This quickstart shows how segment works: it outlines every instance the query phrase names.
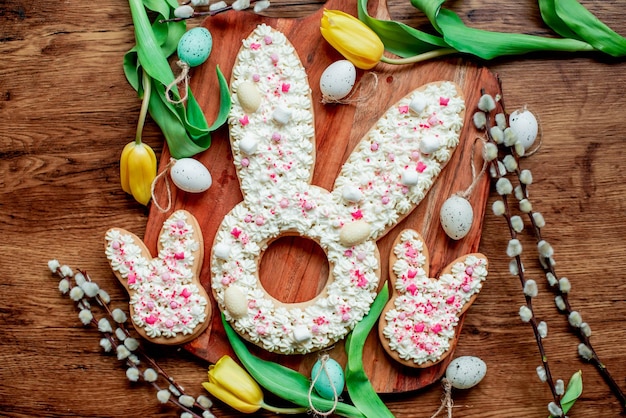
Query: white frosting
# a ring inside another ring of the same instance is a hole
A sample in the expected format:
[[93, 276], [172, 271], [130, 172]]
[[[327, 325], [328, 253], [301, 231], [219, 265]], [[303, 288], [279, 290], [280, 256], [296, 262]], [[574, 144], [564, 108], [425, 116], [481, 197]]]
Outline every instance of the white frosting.
[[[314, 116], [307, 77], [294, 49], [282, 33], [262, 23], [243, 41], [231, 82], [233, 104], [229, 118], [233, 157], [244, 199], [226, 215], [215, 237], [211, 263], [212, 287], [218, 305], [235, 330], [249, 340], [267, 350], [286, 354], [305, 353], [325, 348], [342, 338], [367, 314], [374, 299], [379, 281], [379, 265], [376, 241], [421, 200], [458, 142], [464, 105], [453, 84], [431, 85], [406, 97], [383, 116], [375, 127], [361, 142], [343, 167], [332, 192], [310, 185], [314, 162]], [[316, 241], [326, 253], [330, 267], [330, 276], [324, 291], [309, 303], [293, 305], [280, 303], [266, 293], [259, 282], [259, 259], [271, 240], [287, 233], [299, 235]], [[248, 315], [236, 318], [228, 311], [225, 301], [226, 289], [236, 284], [247, 297]], [[246, 112], [236, 94], [239, 84], [255, 82], [261, 97], [261, 103], [255, 112]], [[360, 220], [367, 228], [367, 234], [349, 246], [342, 245], [340, 238], [343, 227]], [[419, 143], [424, 129], [440, 137], [443, 151], [427, 156], [419, 153]], [[409, 115], [408, 106], [414, 95], [420, 95], [427, 104], [423, 115]], [[410, 188], [401, 183], [402, 171], [408, 168], [418, 172], [418, 182]], [[246, 142], [251, 135], [259, 143], [253, 156], [247, 152]], [[447, 100], [447, 106], [439, 105], [443, 94]], [[225, 247], [231, 249], [226, 256]]]
[[207, 301], [193, 282], [194, 275], [192, 269], [195, 259], [194, 254], [199, 250], [199, 243], [193, 237], [194, 231], [192, 226], [188, 223], [184, 212], [178, 210], [165, 222], [159, 240], [160, 250], [157, 258], [149, 259], [144, 258], [143, 243], [137, 243], [132, 235], [118, 229], [112, 229], [107, 232], [105, 253], [114, 271], [127, 280], [130, 296], [130, 304], [133, 308], [132, 322], [139, 327], [144, 329], [147, 336], [151, 338], [162, 337], [172, 338], [181, 335], [192, 334], [196, 328], [206, 320], [205, 308]]
[[487, 275], [487, 260], [470, 254], [453, 265], [450, 273], [441, 275], [437, 280], [427, 277], [426, 272], [428, 260], [424, 254], [424, 243], [420, 235], [412, 230], [405, 230], [401, 235], [400, 242], [392, 249], [397, 259], [392, 268], [396, 278], [395, 289], [399, 294], [393, 301], [394, 308], [387, 311], [384, 318], [386, 322], [383, 331], [384, 337], [388, 339], [388, 348], [397, 353], [399, 358], [419, 364], [430, 362], [437, 362], [450, 347], [459, 320], [458, 316], [473, 296], [479, 292]]

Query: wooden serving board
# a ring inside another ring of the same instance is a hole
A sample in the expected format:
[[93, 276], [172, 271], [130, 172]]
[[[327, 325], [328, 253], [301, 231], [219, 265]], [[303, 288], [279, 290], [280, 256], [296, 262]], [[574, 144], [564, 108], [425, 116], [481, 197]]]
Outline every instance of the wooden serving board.
[[[388, 279], [388, 258], [392, 242], [401, 230], [410, 227], [421, 233], [430, 249], [431, 259], [431, 274], [434, 278], [449, 262], [464, 254], [477, 251], [481, 237], [482, 223], [489, 187], [488, 177], [482, 176], [470, 198], [475, 214], [474, 224], [468, 236], [457, 242], [448, 238], [440, 226], [438, 214], [441, 204], [454, 193], [467, 189], [472, 181], [472, 159], [478, 172], [482, 164], [480, 140], [470, 120], [482, 88], [493, 94], [499, 93], [499, 85], [493, 74], [458, 57], [407, 66], [392, 66], [380, 64], [371, 71], [377, 73], [378, 83], [372, 96], [348, 105], [325, 105], [321, 103], [319, 80], [322, 72], [331, 63], [342, 58], [321, 36], [319, 29], [322, 10], [302, 19], [268, 18], [245, 12], [231, 12], [209, 18], [202, 24], [212, 32], [214, 42], [213, 51], [208, 61], [191, 71], [191, 88], [211, 124], [217, 114], [219, 95], [214, 67], [218, 65], [228, 79], [241, 42], [259, 23], [266, 23], [283, 32], [295, 47], [308, 74], [313, 96], [316, 130], [316, 164], [312, 183], [330, 190], [343, 163], [355, 145], [386, 110], [409, 92], [425, 83], [442, 80], [452, 80], [461, 86], [466, 100], [466, 121], [459, 146], [427, 196], [412, 213], [378, 242], [381, 258], [381, 284]], [[213, 133], [211, 148], [195, 157], [209, 169], [213, 177], [213, 186], [203, 194], [191, 194], [172, 189], [173, 209], [187, 209], [198, 219], [204, 238], [205, 259], [201, 274], [201, 281], [210, 294], [210, 273], [209, 258], [215, 233], [223, 218], [242, 198], [232, 161], [227, 126]], [[271, 295], [284, 302], [299, 302], [311, 299], [324, 287], [328, 273], [328, 263], [322, 249], [315, 243], [300, 237], [283, 237], [272, 243], [263, 256], [260, 274], [262, 284]], [[436, 382], [442, 375], [453, 355], [448, 356], [446, 361], [427, 369], [411, 369], [394, 362], [380, 346], [376, 326], [367, 340], [364, 354], [366, 371], [378, 393], [392, 393], [416, 390]], [[209, 362], [216, 362], [224, 353], [233, 355], [223, 330], [217, 305], [214, 300], [212, 321], [206, 332], [183, 348]], [[283, 356], [269, 353], [250, 345], [252, 351], [265, 358], [278, 362], [308, 375], [319, 354]], [[162, 213], [152, 206], [144, 239], [150, 250], [155, 251], [158, 234], [164, 221], [172, 212]], [[324, 7], [356, 14], [354, 2], [329, 0]], [[328, 351], [339, 363], [345, 363], [343, 341]], [[163, 181], [156, 188], [157, 199], [162, 203], [168, 199]], [[385, 7], [382, 3], [369, 11], [371, 15], [387, 18]], [[170, 158], [166, 147], [159, 163], [161, 171], [167, 164]]]

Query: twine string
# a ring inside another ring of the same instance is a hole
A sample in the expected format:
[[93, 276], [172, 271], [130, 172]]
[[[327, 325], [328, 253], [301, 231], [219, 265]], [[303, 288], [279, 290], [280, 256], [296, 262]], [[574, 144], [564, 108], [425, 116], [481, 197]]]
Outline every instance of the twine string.
[[[324, 417], [329, 416], [335, 411], [338, 404], [339, 398], [337, 391], [332, 381], [326, 365], [327, 362], [330, 358], [328, 354], [325, 354], [320, 357], [320, 361], [321, 365], [318, 371], [314, 377], [310, 385], [308, 393], [308, 398], [310, 410], [316, 415]], [[318, 411], [313, 404], [312, 397], [312, 393], [315, 384], [318, 380], [323, 372], [325, 373], [328, 379], [331, 388], [333, 392], [333, 405], [331, 409], [325, 412], [323, 411]]]
[[480, 178], [485, 172], [488, 165], [487, 161], [483, 159], [483, 164], [481, 168], [480, 172], [476, 173], [475, 157], [475, 146], [478, 141], [485, 142], [484, 138], [477, 137], [474, 141], [471, 148], [471, 153], [470, 164], [472, 175], [472, 181], [466, 190], [455, 193], [459, 196], [468, 199], [477, 185]]
[[[181, 104], [187, 100], [187, 94], [189, 82], [189, 72], [190, 68], [189, 64], [181, 60], [177, 60], [177, 64], [181, 69], [181, 73], [166, 87], [165, 96], [168, 102], [174, 104]], [[183, 92], [179, 100], [173, 100], [170, 93], [173, 87], [178, 85], [179, 83], [184, 81]]]
[[[171, 209], [172, 203], [172, 194], [170, 185], [167, 174], [170, 168], [175, 164], [177, 160], [173, 158], [170, 158], [169, 162], [161, 172], [156, 176], [151, 184], [151, 196], [154, 204], [161, 213], [166, 213]], [[167, 204], [165, 208], [160, 205], [158, 201], [157, 197], [155, 193], [156, 183], [162, 178], [164, 178], [167, 195]]]
[[432, 418], [438, 417], [437, 416], [446, 409], [448, 418], [452, 418], [452, 412], [454, 404], [452, 397], [452, 387], [451, 383], [447, 378], [442, 379], [442, 384], [444, 391], [444, 393], [441, 398], [441, 404], [439, 408], [431, 417]]

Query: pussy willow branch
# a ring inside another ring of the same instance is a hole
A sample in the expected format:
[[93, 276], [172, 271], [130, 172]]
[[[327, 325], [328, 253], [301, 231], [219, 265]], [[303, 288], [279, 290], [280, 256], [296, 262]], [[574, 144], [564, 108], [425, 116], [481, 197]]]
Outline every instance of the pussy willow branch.
[[[528, 322], [531, 326], [541, 358], [541, 362], [546, 374], [546, 381], [549, 387], [555, 404], [561, 409], [560, 396], [557, 392], [556, 389], [541, 336], [538, 329], [538, 324], [534, 312], [532, 304], [532, 298], [525, 294], [525, 301], [526, 305], [533, 314]], [[510, 233], [511, 239], [516, 239], [518, 235], [513, 226], [511, 220], [511, 210], [509, 204], [507, 194], [500, 195], [505, 208], [504, 216]], [[526, 283], [526, 278], [520, 255], [514, 257], [517, 267], [517, 272], [523, 289]], [[498, 158], [488, 163], [491, 169], [487, 172], [493, 172], [492, 179], [496, 181], [504, 176], [500, 173], [498, 165]], [[497, 145], [490, 132], [491, 124], [490, 114], [486, 111], [486, 122], [485, 131], [489, 142]]]
[[[570, 324], [571, 330], [577, 335], [580, 340], [591, 351], [591, 356], [586, 360], [595, 366], [613, 393], [619, 401], [622, 408], [622, 414], [626, 414], [626, 396], [603, 362], [600, 359], [592, 345], [590, 340], [590, 336], [584, 333], [581, 327], [575, 327]], [[561, 297], [566, 309], [558, 311], [563, 315], [569, 316], [574, 310], [571, 306], [567, 292], [563, 292], [558, 285], [550, 287], [553, 293]], [[540, 254], [541, 266], [545, 274], [552, 274], [554, 278], [558, 277], [555, 270], [554, 265], [550, 257], [545, 257]], [[537, 243], [543, 241], [541, 230], [533, 216], [535, 212], [531, 209], [527, 214]], [[507, 147], [507, 151], [514, 157], [517, 162], [517, 168], [514, 173], [519, 181], [521, 172], [519, 164], [521, 158], [515, 151], [513, 147]], [[528, 196], [527, 185], [520, 181], [519, 182], [524, 196]], [[500, 105], [505, 115], [507, 115], [503, 100], [500, 100]], [[498, 79], [501, 88], [501, 80]]]

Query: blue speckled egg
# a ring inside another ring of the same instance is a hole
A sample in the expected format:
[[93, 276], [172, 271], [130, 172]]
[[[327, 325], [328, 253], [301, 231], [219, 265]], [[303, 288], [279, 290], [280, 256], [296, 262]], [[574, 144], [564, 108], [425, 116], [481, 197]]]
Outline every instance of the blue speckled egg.
[[[345, 381], [343, 369], [339, 363], [333, 359], [327, 358], [323, 364], [323, 359], [319, 359], [313, 366], [311, 374], [311, 381], [315, 380], [314, 388], [318, 395], [326, 399], [333, 400], [335, 395], [340, 396], [343, 391]], [[324, 369], [320, 368], [324, 365]]]
[[208, 58], [212, 49], [212, 36], [208, 29], [202, 27], [198, 27], [189, 30], [182, 36], [178, 43], [177, 52], [179, 59], [187, 63], [191, 67], [197, 66], [205, 62]]

